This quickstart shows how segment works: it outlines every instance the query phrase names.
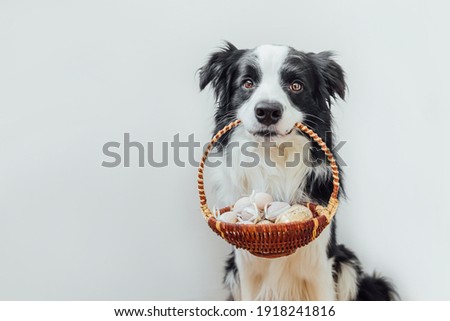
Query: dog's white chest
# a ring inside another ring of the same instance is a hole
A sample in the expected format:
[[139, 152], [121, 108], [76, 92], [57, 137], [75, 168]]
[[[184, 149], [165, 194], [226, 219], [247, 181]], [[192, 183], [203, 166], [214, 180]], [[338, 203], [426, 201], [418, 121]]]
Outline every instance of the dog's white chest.
[[289, 256], [275, 259], [268, 259], [256, 257], [244, 250], [236, 250], [236, 262], [239, 272], [238, 281], [240, 286], [236, 288], [238, 293], [233, 293], [234, 297], [244, 300], [334, 300], [335, 294], [333, 289], [332, 270], [331, 263], [326, 256], [326, 248], [329, 238], [329, 229], [327, 229], [312, 243], [307, 246], [297, 250], [295, 253]]

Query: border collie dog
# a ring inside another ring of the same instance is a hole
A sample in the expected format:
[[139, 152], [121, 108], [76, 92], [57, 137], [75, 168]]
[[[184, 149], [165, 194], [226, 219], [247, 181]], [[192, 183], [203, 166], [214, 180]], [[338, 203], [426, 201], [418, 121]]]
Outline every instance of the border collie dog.
[[[224, 47], [211, 55], [207, 63], [199, 70], [201, 91], [209, 84], [213, 90], [218, 104], [215, 116], [215, 133], [235, 119], [240, 119], [242, 124], [223, 136], [218, 144], [223, 160], [219, 166], [208, 169], [210, 173], [206, 177], [219, 207], [233, 204], [238, 198], [256, 191], [270, 193], [275, 200], [291, 203], [313, 202], [326, 205], [332, 192], [332, 176], [323, 152], [303, 134], [292, 128], [296, 122], [302, 122], [324, 139], [329, 148], [333, 149], [331, 103], [338, 97], [344, 99], [346, 88], [343, 69], [333, 60], [331, 52], [305, 53], [282, 45], [263, 45], [252, 49], [240, 50], [229, 42]], [[268, 259], [257, 257], [244, 250], [235, 249], [227, 262], [224, 280], [233, 300], [391, 300], [397, 298], [394, 288], [381, 277], [364, 274], [359, 261], [354, 253], [336, 242], [336, 225], [334, 219], [316, 240], [287, 257]], [[267, 156], [267, 148], [261, 147], [262, 143], [268, 141], [272, 144], [269, 152], [270, 162], [260, 161], [252, 166], [241, 166], [247, 155], [236, 150], [232, 151], [231, 146], [242, 146], [246, 143], [252, 143], [252, 151], [263, 158]], [[286, 166], [306, 150], [308, 161], [302, 161], [292, 166]]]

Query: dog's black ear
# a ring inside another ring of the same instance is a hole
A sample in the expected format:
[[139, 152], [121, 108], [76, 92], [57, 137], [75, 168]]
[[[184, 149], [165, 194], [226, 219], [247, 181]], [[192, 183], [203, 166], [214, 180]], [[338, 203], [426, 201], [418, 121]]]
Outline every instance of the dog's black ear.
[[228, 70], [232, 64], [232, 60], [231, 58], [238, 49], [234, 45], [229, 42], [226, 42], [225, 46], [218, 51], [212, 54], [211, 55], [208, 61], [204, 66], [199, 69], [200, 81], [200, 90], [203, 90], [210, 83], [215, 93], [216, 100], [221, 101], [226, 92], [226, 87], [230, 80], [228, 76]]
[[345, 80], [345, 75], [343, 70], [341, 66], [332, 59], [334, 55], [331, 51], [324, 51], [326, 52], [321, 52], [313, 56], [320, 75], [323, 80], [324, 91], [322, 88], [322, 93], [327, 101], [328, 105], [331, 105], [331, 98], [336, 99], [337, 94], [341, 99], [345, 99], [345, 94], [347, 86]]

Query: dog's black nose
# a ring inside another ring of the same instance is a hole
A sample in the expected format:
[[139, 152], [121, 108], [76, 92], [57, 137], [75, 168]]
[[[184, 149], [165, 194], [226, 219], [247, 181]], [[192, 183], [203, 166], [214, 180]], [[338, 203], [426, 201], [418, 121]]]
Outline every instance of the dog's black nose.
[[282, 106], [279, 102], [263, 101], [256, 104], [255, 109], [255, 115], [258, 121], [263, 124], [268, 126], [277, 123], [281, 119], [282, 115]]

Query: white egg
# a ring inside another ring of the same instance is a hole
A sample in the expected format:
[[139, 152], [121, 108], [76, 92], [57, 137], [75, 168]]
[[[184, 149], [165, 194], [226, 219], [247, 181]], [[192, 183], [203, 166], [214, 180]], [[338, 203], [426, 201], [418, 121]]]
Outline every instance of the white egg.
[[241, 221], [249, 221], [253, 223], [255, 223], [262, 219], [261, 218], [262, 215], [254, 203], [251, 205], [246, 207], [241, 210], [238, 214], [238, 219]]
[[230, 212], [225, 212], [218, 216], [217, 220], [228, 223], [236, 223], [238, 220], [237, 213], [233, 211], [228, 211]]
[[275, 223], [285, 223], [294, 222], [305, 221], [310, 219], [313, 217], [312, 213], [309, 208], [306, 207], [302, 205], [296, 204], [292, 206], [287, 210], [287, 211], [278, 216], [276, 220], [275, 219]]
[[291, 207], [288, 203], [282, 202], [272, 202], [268, 204], [267, 204], [264, 209], [264, 214], [266, 219], [272, 221], [272, 222], [276, 220], [278, 216], [282, 214], [291, 208]]
[[253, 198], [254, 203], [255, 203], [259, 210], [263, 210], [267, 204], [273, 201], [273, 199], [271, 195], [267, 193], [256, 193]]
[[235, 211], [239, 211], [248, 206], [252, 205], [252, 199], [251, 201], [250, 197], [241, 197], [234, 205], [233, 210]]

